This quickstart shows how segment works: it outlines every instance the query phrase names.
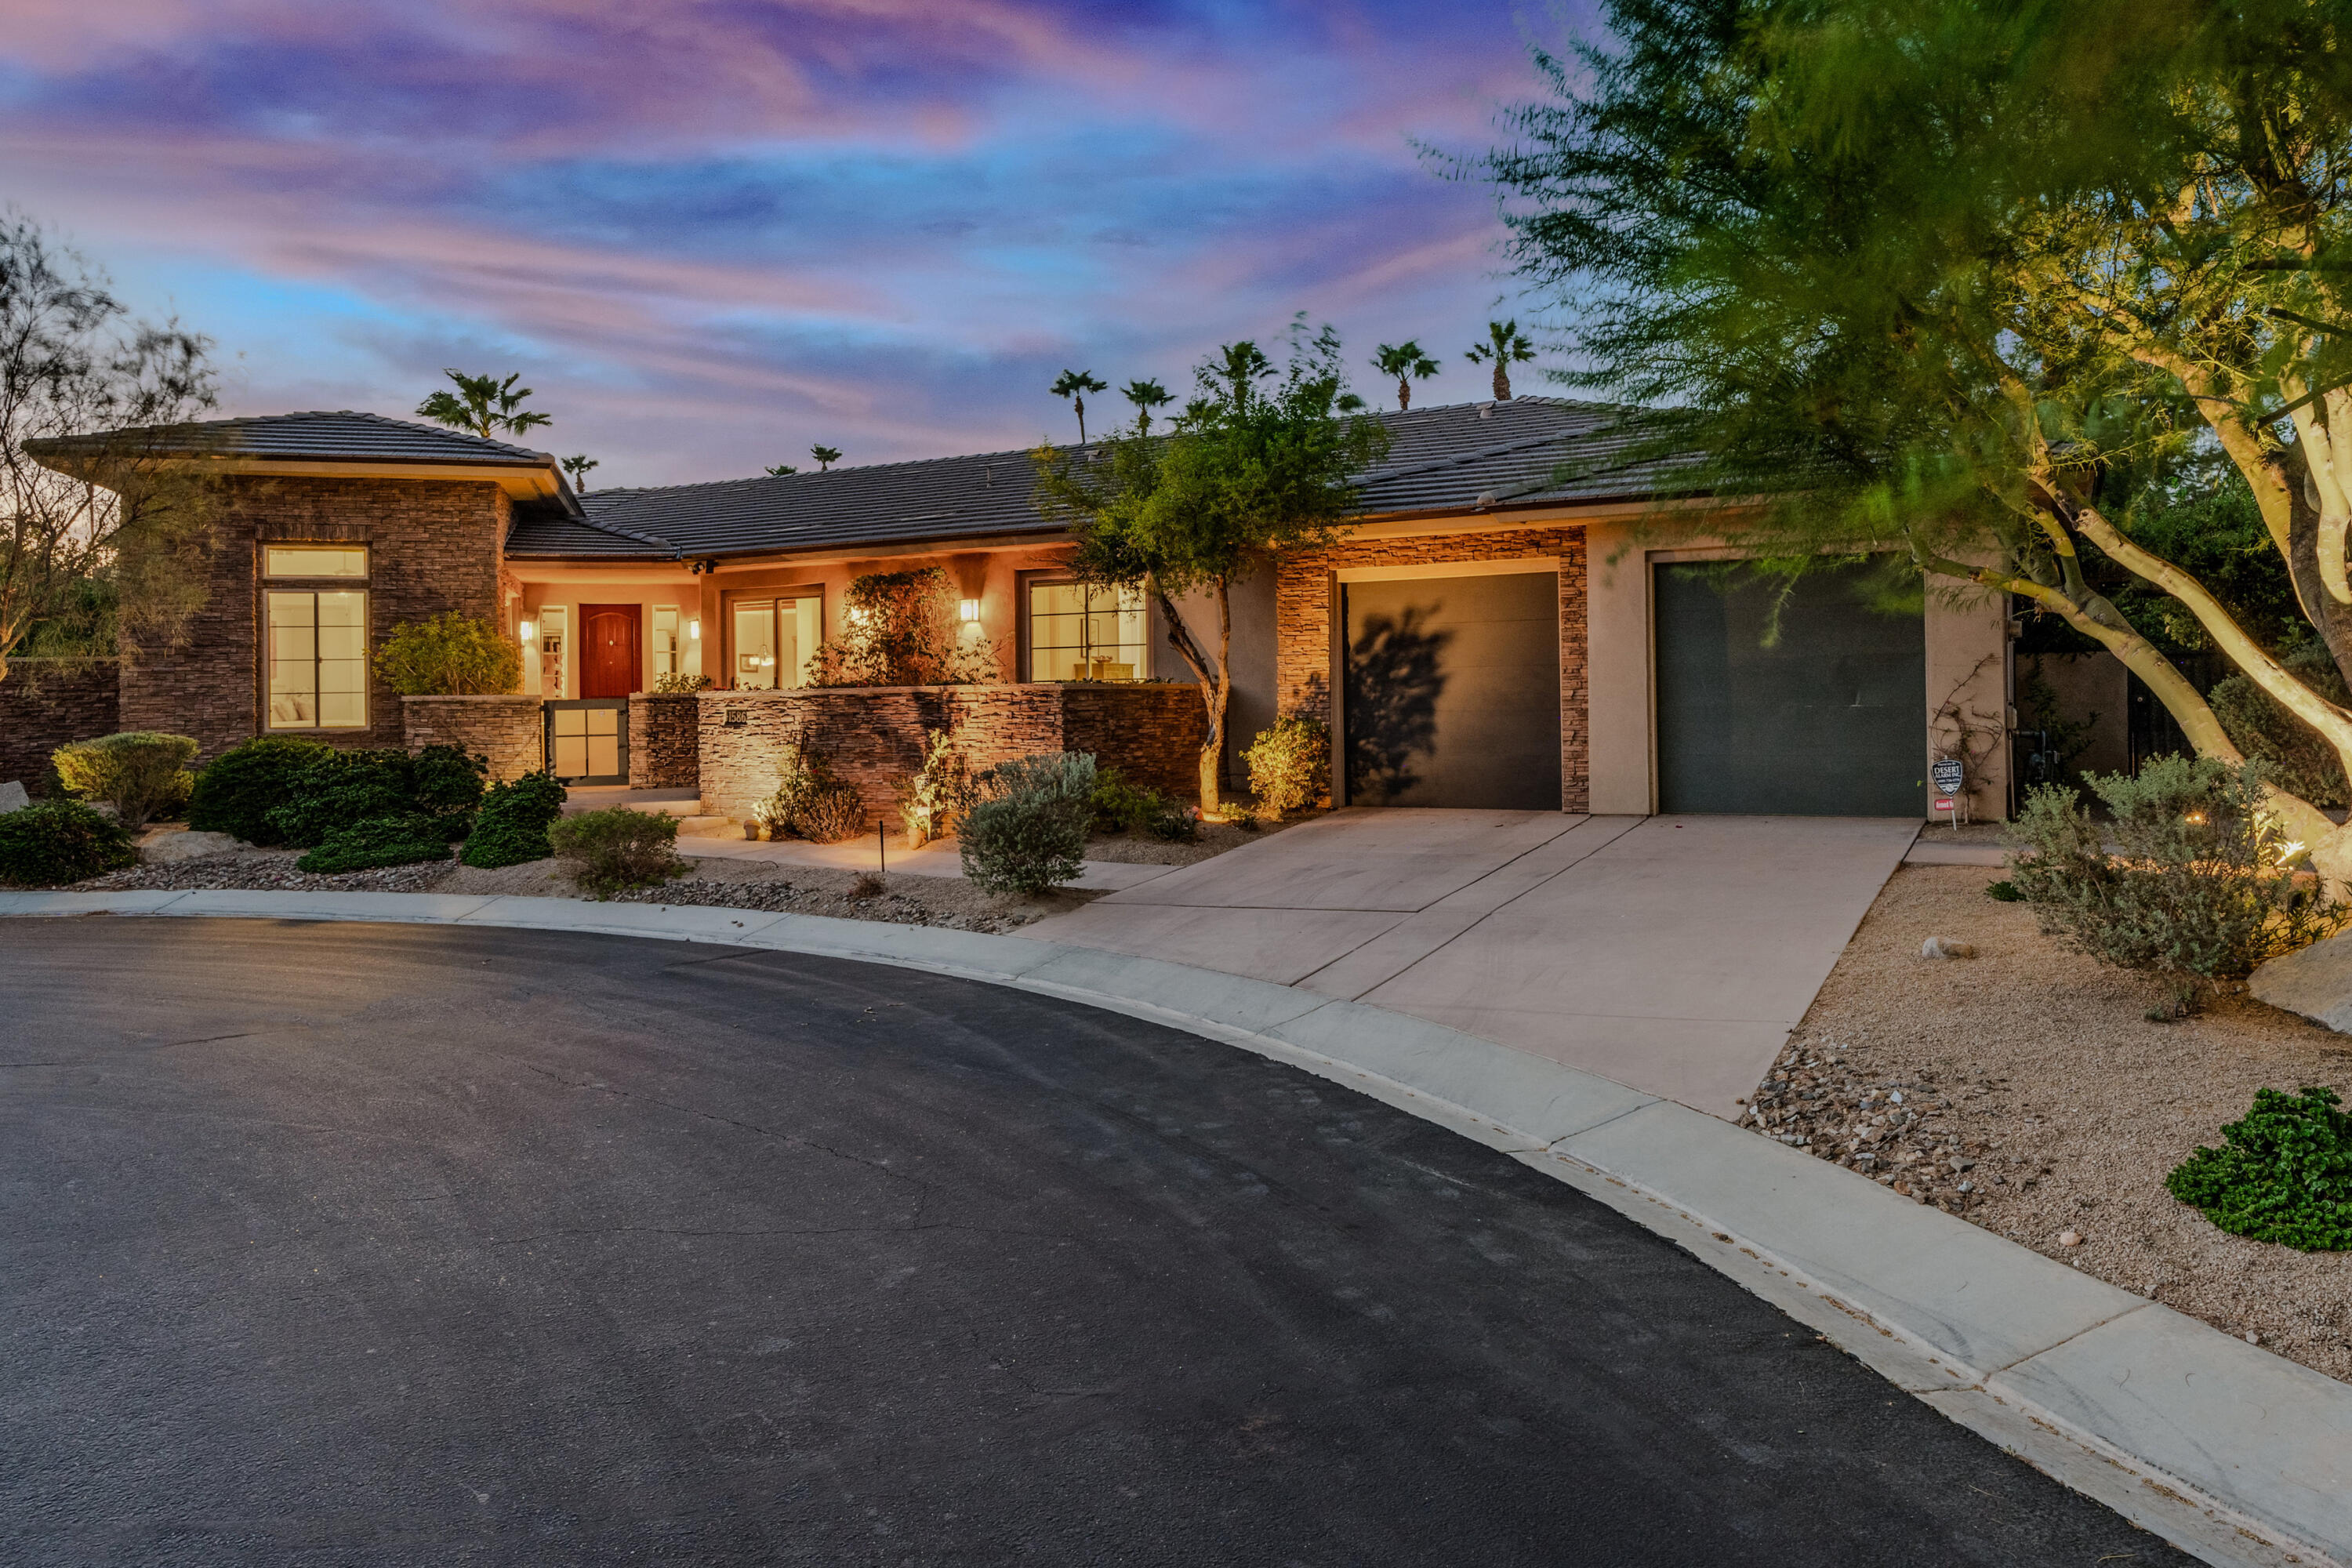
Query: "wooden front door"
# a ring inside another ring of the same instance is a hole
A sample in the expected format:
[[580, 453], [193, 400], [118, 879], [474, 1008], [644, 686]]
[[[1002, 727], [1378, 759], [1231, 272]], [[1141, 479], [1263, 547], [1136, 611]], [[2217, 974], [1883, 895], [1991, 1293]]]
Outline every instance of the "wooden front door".
[[640, 689], [641, 647], [640, 606], [633, 605], [582, 605], [581, 613], [582, 699], [625, 698]]

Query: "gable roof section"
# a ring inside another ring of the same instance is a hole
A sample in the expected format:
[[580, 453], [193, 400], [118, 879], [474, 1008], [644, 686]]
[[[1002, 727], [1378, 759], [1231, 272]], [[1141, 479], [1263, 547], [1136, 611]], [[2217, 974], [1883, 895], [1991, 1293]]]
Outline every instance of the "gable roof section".
[[[1060, 532], [1033, 503], [1034, 470], [1025, 449], [683, 486], [593, 491], [579, 498], [583, 517], [520, 519], [507, 543], [510, 557], [548, 559], [677, 559], [912, 544]], [[1636, 409], [1543, 397], [1524, 397], [1503, 403], [1457, 405], [1381, 415], [1392, 438], [1389, 459], [1360, 480], [1366, 516], [1438, 514], [1611, 500], [1641, 500], [1670, 492], [1682, 461], [1621, 462], [1641, 439]]]

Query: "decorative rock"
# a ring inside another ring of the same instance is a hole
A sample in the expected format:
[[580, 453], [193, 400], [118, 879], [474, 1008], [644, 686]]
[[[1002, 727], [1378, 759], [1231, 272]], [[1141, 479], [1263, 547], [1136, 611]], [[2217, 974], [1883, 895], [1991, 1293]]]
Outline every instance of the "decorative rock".
[[1921, 958], [1931, 960], [1959, 960], [1973, 959], [1976, 955], [1976, 949], [1973, 944], [1955, 941], [1938, 936], [1931, 936], [1924, 942], [1921, 951]]
[[2081, 1245], [2084, 1239], [2080, 1233], [2071, 1228], [2060, 1231], [2056, 1239], [2061, 1246], [2070, 1247]]
[[2273, 1006], [2300, 1015], [2340, 1033], [2352, 1033], [2352, 932], [2346, 932], [2272, 960], [2255, 970], [2248, 988], [2256, 998]]
[[0, 782], [0, 815], [26, 807], [30, 803], [26, 788], [20, 781]]
[[230, 834], [166, 827], [149, 830], [138, 845], [138, 853], [142, 865], [166, 865], [214, 856], [250, 847]]

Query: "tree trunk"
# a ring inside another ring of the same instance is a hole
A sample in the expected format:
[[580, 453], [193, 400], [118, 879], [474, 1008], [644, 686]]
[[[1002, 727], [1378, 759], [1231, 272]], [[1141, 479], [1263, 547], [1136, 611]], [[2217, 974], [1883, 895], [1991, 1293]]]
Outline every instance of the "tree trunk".
[[1492, 374], [1492, 388], [1496, 401], [1511, 401], [1513, 395], [1506, 363], [1498, 354]]
[[1171, 595], [1156, 580], [1147, 579], [1147, 589], [1160, 609], [1167, 630], [1167, 640], [1193, 672], [1206, 711], [1209, 731], [1199, 761], [1200, 805], [1203, 816], [1221, 812], [1221, 766], [1231, 685], [1230, 671], [1231, 619], [1228, 582], [1221, 576], [1213, 584], [1220, 619], [1218, 646], [1213, 659], [1200, 645]]

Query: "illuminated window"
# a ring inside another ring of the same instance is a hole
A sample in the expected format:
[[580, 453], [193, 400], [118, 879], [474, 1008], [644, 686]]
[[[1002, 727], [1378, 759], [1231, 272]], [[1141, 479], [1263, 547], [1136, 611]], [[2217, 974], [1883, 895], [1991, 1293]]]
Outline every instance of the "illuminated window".
[[[267, 727], [271, 730], [361, 730], [368, 726], [368, 596], [364, 589], [272, 586], [266, 591]], [[369, 555], [365, 545], [265, 545], [264, 575], [276, 581], [366, 580]]]
[[804, 667], [821, 641], [820, 600], [813, 595], [735, 602], [731, 608], [732, 636], [730, 685], [737, 689], [795, 689], [803, 684]]
[[1141, 594], [1135, 590], [1116, 590], [1066, 581], [1032, 581], [1027, 587], [1026, 605], [1029, 680], [1137, 680], [1148, 674], [1146, 619]]
[[652, 611], [654, 674], [656, 678], [677, 675], [680, 671], [680, 612], [676, 606], [656, 606]]

